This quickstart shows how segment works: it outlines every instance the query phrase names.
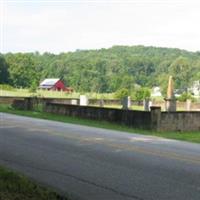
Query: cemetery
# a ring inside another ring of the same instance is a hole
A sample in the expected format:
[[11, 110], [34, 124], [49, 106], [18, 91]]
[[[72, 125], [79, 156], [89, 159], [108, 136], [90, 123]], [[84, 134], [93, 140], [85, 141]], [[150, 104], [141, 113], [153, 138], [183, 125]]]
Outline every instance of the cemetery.
[[[138, 102], [132, 101], [130, 97], [127, 96], [121, 99], [89, 99], [86, 95], [82, 95], [78, 98], [53, 98], [31, 97], [6, 97], [0, 96], [0, 104], [10, 104], [13, 108], [21, 110], [34, 110], [39, 108], [43, 111], [59, 115], [63, 115], [89, 119], [102, 121], [106, 121], [140, 129], [160, 131], [200, 131], [200, 111], [199, 113], [200, 103], [192, 103], [191, 100], [188, 100], [184, 103], [177, 102], [174, 93], [173, 79], [171, 75], [169, 78], [166, 98], [164, 98], [164, 102], [152, 101], [148, 99], [144, 99], [143, 102]], [[134, 109], [134, 106], [138, 106], [139, 109]], [[180, 110], [176, 110], [178, 109], [183, 108]], [[112, 105], [117, 105], [115, 107]]]

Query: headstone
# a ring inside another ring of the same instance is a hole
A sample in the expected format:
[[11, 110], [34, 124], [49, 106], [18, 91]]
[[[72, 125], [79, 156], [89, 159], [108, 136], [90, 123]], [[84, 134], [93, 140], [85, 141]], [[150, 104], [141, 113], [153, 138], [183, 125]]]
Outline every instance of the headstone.
[[152, 101], [149, 101], [149, 110], [151, 110], [151, 108], [153, 105]]
[[122, 109], [126, 110], [130, 109], [131, 105], [131, 100], [130, 96], [126, 96], [128, 97], [124, 97], [122, 100]]
[[149, 111], [150, 109], [149, 103], [150, 103], [149, 99], [144, 99], [143, 102], [144, 111]]
[[189, 111], [191, 110], [191, 99], [187, 99], [186, 102], [186, 110]]
[[80, 106], [87, 106], [88, 104], [88, 97], [85, 95], [80, 95]]
[[176, 100], [174, 95], [174, 91], [173, 80], [172, 76], [170, 76], [169, 79], [167, 91], [167, 98], [165, 98], [165, 107], [166, 111], [171, 112], [176, 111]]
[[102, 99], [100, 99], [99, 104], [100, 107], [104, 107], [104, 100]]
[[78, 100], [76, 99], [72, 99], [71, 102], [72, 105], [78, 105]]

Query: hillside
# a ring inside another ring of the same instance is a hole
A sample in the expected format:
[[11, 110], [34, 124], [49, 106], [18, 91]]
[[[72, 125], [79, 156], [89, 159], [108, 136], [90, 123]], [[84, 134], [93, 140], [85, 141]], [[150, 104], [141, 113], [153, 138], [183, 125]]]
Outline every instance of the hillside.
[[74, 52], [62, 53], [58, 55], [50, 53], [39, 54], [38, 52], [32, 53], [9, 53], [0, 55], [0, 84], [4, 83], [9, 84], [15, 87], [29, 87], [34, 84], [37, 85], [40, 80], [49, 77], [61, 77], [66, 83], [77, 91], [98, 92], [113, 92], [120, 88], [124, 88], [133, 89], [136, 84], [147, 87], [158, 85], [165, 87], [169, 75], [174, 75], [176, 87], [183, 89], [189, 87], [192, 82], [200, 79], [200, 52], [191, 52], [178, 49], [137, 46], [113, 46], [112, 48], [95, 50], [78, 50]]

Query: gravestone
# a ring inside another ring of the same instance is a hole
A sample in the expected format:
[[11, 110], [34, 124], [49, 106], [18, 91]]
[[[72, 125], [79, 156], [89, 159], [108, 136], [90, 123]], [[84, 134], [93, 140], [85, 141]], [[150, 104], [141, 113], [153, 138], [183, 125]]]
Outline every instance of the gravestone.
[[80, 106], [88, 106], [88, 97], [85, 95], [80, 95]]
[[149, 106], [150, 102], [149, 99], [144, 99], [143, 101], [143, 105], [144, 111], [149, 111], [150, 109], [150, 104]]
[[102, 99], [100, 99], [99, 104], [100, 107], [104, 107], [104, 100]]
[[153, 105], [152, 101], [149, 101], [149, 110], [150, 112], [151, 108]]
[[78, 100], [76, 99], [72, 99], [71, 102], [72, 105], [78, 105]]
[[124, 97], [122, 100], [122, 109], [126, 110], [130, 109], [131, 105], [131, 100], [130, 96], [126, 96], [128, 97]]
[[191, 110], [191, 99], [187, 99], [186, 102], [186, 110], [189, 111]]

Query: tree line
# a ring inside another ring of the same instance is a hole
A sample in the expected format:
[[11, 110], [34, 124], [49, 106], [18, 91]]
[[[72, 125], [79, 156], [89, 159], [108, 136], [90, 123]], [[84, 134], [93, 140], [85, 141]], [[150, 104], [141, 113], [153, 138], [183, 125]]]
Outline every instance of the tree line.
[[40, 81], [46, 78], [61, 78], [65, 83], [76, 91], [81, 92], [100, 92], [98, 93], [114, 92], [122, 88], [126, 88], [128, 90], [132, 90], [136, 87], [146, 87], [150, 88], [154, 86], [161, 86], [162, 90], [166, 88], [169, 75], [173, 76], [175, 80], [175, 88], [186, 90], [196, 80], [200, 80], [200, 52], [191, 52], [179, 49], [138, 46], [113, 46], [112, 48], [95, 50], [78, 50], [74, 52], [70, 52], [57, 54], [48, 53], [48, 52], [41, 54], [37, 52], [31, 53], [14, 53], [0, 54], [0, 84], [8, 84], [14, 87], [30, 88], [33, 85], [38, 85]]

